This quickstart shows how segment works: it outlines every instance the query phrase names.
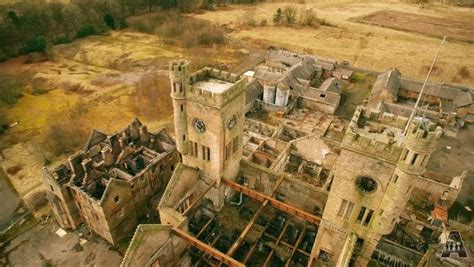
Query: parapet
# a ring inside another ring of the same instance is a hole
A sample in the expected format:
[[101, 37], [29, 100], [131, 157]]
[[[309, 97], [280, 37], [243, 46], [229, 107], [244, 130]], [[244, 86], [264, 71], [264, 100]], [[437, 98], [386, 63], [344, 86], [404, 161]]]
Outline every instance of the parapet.
[[436, 148], [437, 142], [442, 135], [443, 132], [441, 127], [430, 121], [426, 119], [422, 118], [415, 118], [412, 122], [407, 132], [406, 143], [407, 146], [413, 149], [421, 152], [421, 151], [430, 153]]
[[225, 71], [220, 70], [208, 67], [205, 67], [201, 69], [190, 75], [190, 84], [205, 80], [214, 79], [223, 81], [231, 83], [236, 83], [240, 78], [240, 76], [236, 74]]
[[189, 63], [185, 60], [175, 60], [170, 62], [169, 63], [169, 68], [170, 78], [173, 80], [183, 80], [187, 77], [188, 73], [188, 67]]
[[402, 143], [403, 141], [403, 126], [407, 123], [408, 118], [377, 110], [369, 109], [365, 107], [359, 106], [356, 110], [343, 139], [342, 146], [347, 149], [354, 150], [360, 153], [383, 159], [395, 163], [397, 162], [403, 149]]
[[186, 97], [198, 102], [202, 102], [208, 105], [220, 108], [244, 91], [244, 80], [239, 75], [211, 68], [206, 67], [190, 75], [189, 82], [190, 86], [186, 88]]

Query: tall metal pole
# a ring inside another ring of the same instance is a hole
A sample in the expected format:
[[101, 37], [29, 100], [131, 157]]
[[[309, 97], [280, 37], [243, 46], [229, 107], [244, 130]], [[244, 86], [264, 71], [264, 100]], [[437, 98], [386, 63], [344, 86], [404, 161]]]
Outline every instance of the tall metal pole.
[[418, 107], [420, 101], [423, 94], [428, 81], [430, 76], [438, 57], [441, 50], [441, 48], [444, 43], [446, 39], [446, 36], [444, 36], [439, 47], [436, 55], [432, 63], [428, 73], [426, 77], [414, 107], [409, 119], [406, 125], [404, 132], [405, 135], [414, 117]]

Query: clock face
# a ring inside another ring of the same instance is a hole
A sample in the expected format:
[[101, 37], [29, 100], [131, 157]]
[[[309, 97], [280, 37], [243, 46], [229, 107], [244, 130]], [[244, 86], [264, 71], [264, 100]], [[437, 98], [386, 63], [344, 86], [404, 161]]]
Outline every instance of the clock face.
[[230, 129], [234, 128], [237, 122], [237, 118], [236, 115], [233, 115], [229, 120], [227, 124], [228, 129]]
[[192, 121], [194, 127], [196, 131], [200, 133], [204, 133], [206, 130], [206, 126], [204, 122], [202, 120], [198, 119], [194, 119], [193, 122]]

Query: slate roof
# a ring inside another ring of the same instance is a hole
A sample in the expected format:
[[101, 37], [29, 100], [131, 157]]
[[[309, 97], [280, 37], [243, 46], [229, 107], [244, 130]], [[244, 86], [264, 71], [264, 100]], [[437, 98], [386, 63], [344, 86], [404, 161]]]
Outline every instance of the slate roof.
[[246, 104], [250, 103], [251, 102], [263, 94], [263, 88], [262, 84], [258, 81], [254, 79], [254, 80], [250, 82], [247, 86], [246, 93]]
[[268, 55], [268, 59], [275, 62], [279, 62], [284, 64], [288, 66], [292, 66], [300, 62], [301, 62], [301, 56], [296, 53], [291, 52], [286, 50], [270, 50], [269, 54]]
[[[315, 88], [308, 88], [304, 91], [303, 98], [304, 98], [313, 100], [319, 102], [323, 102], [327, 104], [329, 104], [333, 106], [336, 106], [340, 98], [338, 94], [331, 93], [326, 94], [325, 91], [320, 90]], [[320, 97], [321, 94], [325, 94], [325, 97], [323, 98]]]
[[323, 82], [319, 88], [319, 90], [326, 91], [334, 92], [339, 94], [341, 90], [339, 86], [339, 79], [335, 77], [334, 77], [327, 79]]
[[394, 68], [393, 68], [377, 76], [376, 80], [375, 80], [371, 94], [372, 95], [380, 95], [383, 91], [387, 90], [395, 97], [397, 97], [400, 86], [400, 82], [399, 82], [401, 75], [401, 74], [398, 69]]
[[473, 104], [474, 102], [474, 92], [472, 91], [468, 91], [460, 94], [453, 100], [453, 104], [457, 107], [461, 107]]
[[[454, 100], [460, 95], [470, 89], [463, 87], [459, 87], [451, 85], [441, 84], [432, 84], [428, 83], [426, 87], [424, 92], [429, 95], [435, 96], [441, 98], [450, 100]], [[399, 79], [401, 89], [420, 93], [423, 83], [420, 81], [416, 81], [405, 78], [401, 78]]]

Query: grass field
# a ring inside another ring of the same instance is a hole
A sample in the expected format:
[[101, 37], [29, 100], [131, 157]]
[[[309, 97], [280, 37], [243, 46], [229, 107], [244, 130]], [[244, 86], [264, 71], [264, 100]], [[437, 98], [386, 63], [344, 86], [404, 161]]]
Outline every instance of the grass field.
[[457, 40], [463, 42], [474, 43], [474, 17], [469, 16], [467, 21], [467, 17], [455, 18], [442, 18], [396, 11], [388, 10], [383, 10], [367, 15], [355, 20], [355, 21], [374, 25], [384, 27], [410, 32], [419, 33], [423, 35], [441, 38], [444, 36], [451, 40]]
[[[467, 21], [474, 22], [474, 14], [471, 9], [437, 5], [418, 6], [401, 3], [366, 1], [326, 1], [308, 2], [304, 5], [293, 3], [298, 8], [313, 8], [319, 17], [325, 19], [335, 27], [322, 26], [318, 28], [309, 28], [276, 26], [255, 27], [251, 28], [239, 26], [241, 20], [248, 11], [254, 14], [257, 21], [264, 19], [271, 23], [273, 14], [280, 7], [282, 8], [289, 4], [279, 2], [265, 3], [249, 6], [233, 6], [220, 10], [192, 16], [222, 24], [225, 24], [234, 29], [232, 36], [245, 41], [264, 46], [274, 45], [298, 51], [305, 51], [322, 57], [348, 61], [356, 66], [382, 71], [392, 67], [398, 67], [403, 75], [420, 79], [424, 77], [439, 44], [441, 39], [420, 34], [359, 23], [352, 20], [380, 11], [388, 10], [428, 16], [446, 20]], [[437, 64], [438, 69], [432, 76], [432, 81], [458, 83], [474, 87], [474, 44], [466, 43], [448, 39], [443, 48]], [[459, 74], [462, 67], [466, 67], [471, 74], [466, 77]]]

